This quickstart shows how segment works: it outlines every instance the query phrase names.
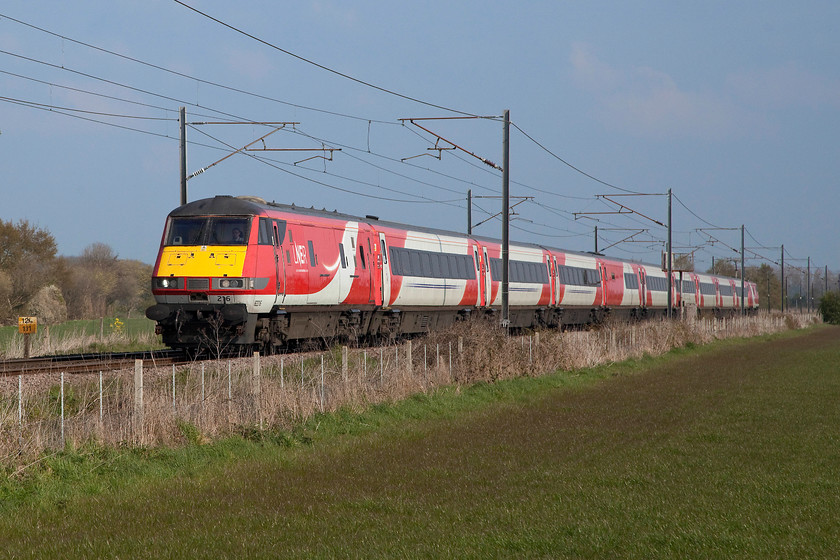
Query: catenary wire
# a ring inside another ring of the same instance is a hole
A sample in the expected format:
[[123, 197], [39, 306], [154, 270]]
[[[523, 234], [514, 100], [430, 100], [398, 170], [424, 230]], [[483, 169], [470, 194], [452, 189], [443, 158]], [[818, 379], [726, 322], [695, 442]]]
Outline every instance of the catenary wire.
[[179, 0], [173, 0], [178, 4], [237, 33], [245, 36], [264, 45], [311, 65], [357, 83], [393, 96], [434, 108], [466, 116], [479, 116], [474, 114], [432, 103], [387, 89], [354, 77], [313, 61], [302, 56], [282, 48], [199, 10]]
[[278, 103], [291, 107], [355, 120], [366, 121], [398, 126], [397, 122], [386, 121], [367, 118], [294, 103], [241, 89], [193, 76], [151, 63], [63, 35], [0, 13], [0, 18], [4, 18], [17, 23], [61, 39], [70, 42], [92, 49], [183, 78], [256, 98]]

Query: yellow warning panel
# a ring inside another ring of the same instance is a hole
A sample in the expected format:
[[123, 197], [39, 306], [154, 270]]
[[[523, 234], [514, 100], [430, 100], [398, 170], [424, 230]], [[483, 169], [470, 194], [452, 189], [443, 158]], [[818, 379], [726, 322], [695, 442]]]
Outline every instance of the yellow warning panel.
[[19, 333], [24, 334], [29, 334], [37, 332], [37, 317], [19, 317], [18, 320]]

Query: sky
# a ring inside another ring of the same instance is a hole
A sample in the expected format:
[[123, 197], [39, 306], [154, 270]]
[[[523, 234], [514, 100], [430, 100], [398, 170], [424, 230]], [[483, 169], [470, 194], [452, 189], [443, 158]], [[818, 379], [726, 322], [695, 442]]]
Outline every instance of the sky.
[[673, 251], [693, 254], [697, 270], [706, 270], [714, 259], [738, 258], [744, 225], [747, 266], [778, 263], [784, 244], [786, 265], [838, 270], [837, 180], [840, 175], [840, 40], [835, 36], [840, 7], [837, 1], [526, 1], [511, 3], [479, 1], [256, 1], [237, 3], [208, 0], [81, 1], [5, 0], [0, 13], [0, 220], [29, 222], [54, 234], [61, 256], [79, 255], [92, 243], [106, 243], [122, 258], [154, 263], [166, 215], [180, 203], [178, 110], [185, 106], [188, 174], [188, 197], [190, 201], [222, 194], [259, 196], [263, 199], [463, 232], [467, 226], [467, 191], [472, 190], [474, 233], [501, 238], [501, 171], [483, 162], [503, 163], [503, 111], [510, 113], [511, 239], [578, 251], [594, 250], [596, 226], [600, 251], [619, 258], [659, 263], [667, 236], [667, 190], [672, 189]]

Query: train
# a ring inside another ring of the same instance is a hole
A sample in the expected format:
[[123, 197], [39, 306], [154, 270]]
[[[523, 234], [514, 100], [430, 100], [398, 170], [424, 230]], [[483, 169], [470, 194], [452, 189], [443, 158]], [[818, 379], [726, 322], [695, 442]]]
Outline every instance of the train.
[[[272, 202], [256, 197], [222, 195], [190, 202], [172, 210], [167, 216], [151, 281], [155, 303], [145, 311], [166, 346], [194, 352], [238, 349], [277, 353], [311, 340], [390, 340], [443, 328], [461, 320], [500, 319], [502, 300], [502, 244], [497, 239], [392, 222], [370, 215], [363, 217]], [[516, 329], [593, 325], [612, 317], [630, 320], [668, 315], [668, 274], [661, 266], [526, 243], [509, 243], [509, 327]], [[755, 283], [745, 281], [742, 308], [741, 279], [672, 270], [671, 311], [720, 315], [757, 311], [760, 303]]]

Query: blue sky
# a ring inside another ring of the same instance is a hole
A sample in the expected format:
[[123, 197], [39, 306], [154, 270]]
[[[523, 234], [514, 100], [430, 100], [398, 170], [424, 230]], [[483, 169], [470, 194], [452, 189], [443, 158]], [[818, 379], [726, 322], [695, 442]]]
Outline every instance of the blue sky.
[[[25, 219], [54, 233], [62, 255], [78, 255], [93, 242], [106, 242], [123, 258], [154, 262], [165, 215], [179, 203], [178, 108], [185, 105], [189, 123], [227, 120], [296, 122], [266, 139], [266, 148], [317, 149], [312, 152], [250, 152], [229, 158], [189, 181], [189, 200], [223, 194], [260, 196], [267, 199], [460, 231], [466, 228], [466, 191], [489, 198], [501, 194], [501, 174], [462, 151], [433, 152], [435, 137], [401, 119], [471, 115], [500, 117], [506, 108], [511, 114], [511, 196], [532, 198], [517, 206], [511, 238], [575, 250], [592, 250], [596, 224], [601, 249], [641, 230], [648, 230], [605, 251], [617, 257], [659, 262], [666, 229], [638, 214], [586, 214], [617, 209], [598, 195], [673, 191], [674, 250], [694, 253], [698, 268], [705, 270], [714, 258], [737, 258], [741, 233], [726, 228], [747, 227], [748, 265], [777, 260], [783, 243], [788, 264], [838, 269], [837, 180], [840, 175], [840, 42], [836, 37], [840, 2], [667, 2], [351, 2], [321, 1], [241, 3], [183, 0], [187, 4], [261, 40], [248, 37], [170, 0], [65, 2], [7, 0], [0, 9], [0, 156], [2, 167], [0, 219]], [[250, 125], [189, 125], [188, 170], [193, 173], [271, 131], [270, 127]], [[502, 124], [499, 118], [419, 122], [474, 154], [502, 164]], [[613, 198], [646, 217], [666, 223], [666, 199], [661, 196]], [[474, 223], [500, 210], [498, 198], [476, 199]], [[490, 219], [475, 232], [499, 238], [500, 222]], [[377, 87], [362, 84], [302, 60], [290, 53]], [[328, 162], [324, 157], [323, 148], [339, 148]]]

